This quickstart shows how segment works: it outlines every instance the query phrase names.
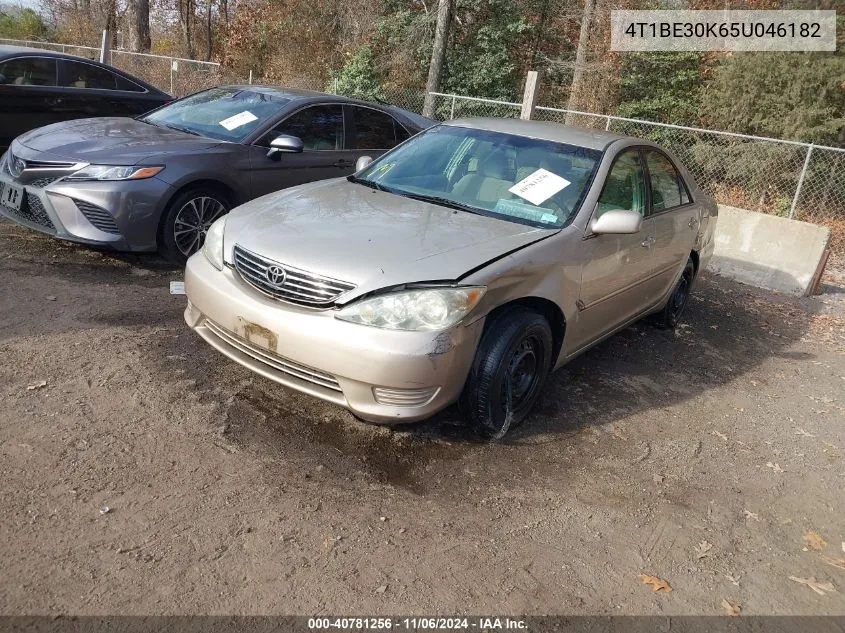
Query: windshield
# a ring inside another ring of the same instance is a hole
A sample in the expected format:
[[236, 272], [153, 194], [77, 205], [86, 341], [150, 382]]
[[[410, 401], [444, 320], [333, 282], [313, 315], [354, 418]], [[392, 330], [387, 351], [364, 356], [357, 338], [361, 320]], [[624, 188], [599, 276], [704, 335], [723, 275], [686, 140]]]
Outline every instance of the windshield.
[[565, 226], [575, 217], [601, 157], [601, 151], [485, 130], [443, 125], [426, 131], [377, 160], [352, 179], [400, 195], [429, 200], [435, 203], [544, 228], [559, 228]]
[[256, 129], [277, 116], [290, 99], [286, 97], [238, 88], [215, 88], [179, 100], [145, 116], [139, 120], [162, 127], [168, 127], [224, 141], [240, 142]]

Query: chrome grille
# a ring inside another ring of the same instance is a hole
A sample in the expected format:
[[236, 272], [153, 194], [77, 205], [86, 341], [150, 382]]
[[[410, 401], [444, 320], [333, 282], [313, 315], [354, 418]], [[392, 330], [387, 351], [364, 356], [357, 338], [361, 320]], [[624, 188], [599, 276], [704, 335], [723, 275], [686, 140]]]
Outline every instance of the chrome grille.
[[[276, 299], [305, 306], [325, 307], [331, 304], [344, 293], [355, 288], [354, 284], [337, 280], [301, 270], [260, 256], [235, 244], [234, 251], [234, 263], [236, 269], [243, 279], [264, 293]], [[276, 277], [284, 278], [278, 283], [272, 283], [267, 273], [270, 267], [277, 271]], [[278, 275], [278, 269], [284, 272]]]
[[314, 384], [327, 389], [342, 393], [341, 387], [336, 379], [331, 375], [287, 359], [255, 345], [209, 320], [205, 320], [204, 324], [207, 328], [225, 342], [246, 354], [278, 371], [296, 379]]
[[101, 231], [114, 234], [121, 234], [112, 215], [104, 209], [96, 205], [81, 200], [73, 199], [73, 201], [77, 207], [91, 224]]

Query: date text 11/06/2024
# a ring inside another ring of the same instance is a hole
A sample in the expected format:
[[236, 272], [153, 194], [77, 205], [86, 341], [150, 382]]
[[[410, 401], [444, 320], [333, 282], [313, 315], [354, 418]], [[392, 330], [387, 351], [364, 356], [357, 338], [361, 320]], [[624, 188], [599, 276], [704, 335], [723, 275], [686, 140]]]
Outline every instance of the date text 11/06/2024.
[[466, 630], [489, 631], [507, 630], [524, 631], [528, 629], [525, 620], [511, 618], [489, 617], [409, 617], [405, 618], [375, 617], [335, 617], [324, 617], [320, 618], [308, 618], [308, 630], [389, 630], [393, 629], [414, 631], [423, 630]]

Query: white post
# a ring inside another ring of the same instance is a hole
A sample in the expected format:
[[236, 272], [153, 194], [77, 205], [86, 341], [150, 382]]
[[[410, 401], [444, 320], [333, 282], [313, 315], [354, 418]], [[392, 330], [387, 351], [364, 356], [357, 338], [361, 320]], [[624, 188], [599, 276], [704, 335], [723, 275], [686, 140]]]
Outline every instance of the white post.
[[249, 71], [249, 77], [248, 81], [249, 85], [252, 85], [253, 81], [253, 71], [251, 68]]
[[102, 33], [102, 37], [100, 55], [99, 61], [105, 64], [109, 64], [111, 57], [111, 48], [110, 33], [108, 29], [104, 29]]
[[453, 94], [452, 99], [450, 114], [450, 120], [453, 120], [455, 117], [455, 108], [456, 98]]
[[539, 76], [537, 71], [530, 71], [527, 73], [520, 117], [522, 119], [529, 120], [532, 118], [538, 97], [539, 87]]
[[174, 61], [172, 57], [171, 57], [169, 61], [170, 61], [170, 94], [173, 95], [174, 89]]
[[611, 119], [608, 115], [607, 120], [607, 122], [605, 127], [605, 131], [610, 131]]
[[789, 219], [794, 219], [797, 205], [802, 187], [814, 147], [812, 143], [808, 148], [808, 149], [799, 178], [789, 214]]

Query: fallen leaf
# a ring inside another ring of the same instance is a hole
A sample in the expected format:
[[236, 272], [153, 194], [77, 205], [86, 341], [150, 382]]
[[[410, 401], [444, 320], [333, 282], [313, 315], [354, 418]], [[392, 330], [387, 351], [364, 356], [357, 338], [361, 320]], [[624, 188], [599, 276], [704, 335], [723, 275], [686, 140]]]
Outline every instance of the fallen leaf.
[[813, 438], [816, 436], [799, 427], [798, 429], [797, 427], [795, 434], [804, 437], [808, 437]]
[[671, 592], [672, 588], [668, 582], [660, 578], [645, 574], [640, 574], [639, 577], [643, 584], [651, 585], [654, 592], [658, 592], [662, 590], [666, 592]]
[[835, 558], [827, 556], [822, 556], [822, 560], [826, 563], [839, 569], [845, 571], [845, 558]]
[[802, 578], [793, 576], [789, 576], [789, 579], [800, 584], [806, 585], [819, 595], [824, 596], [828, 592], [837, 592], [831, 582], [824, 583], [820, 583], [814, 578]]
[[713, 430], [715, 431], [712, 431], [712, 435], [716, 436], [725, 441], [727, 441], [728, 437], [724, 434], [718, 431]]
[[696, 558], [699, 559], [703, 558], [708, 555], [713, 546], [705, 540], [700, 543], [694, 547], [696, 554]]
[[817, 551], [821, 550], [825, 548], [827, 544], [825, 540], [817, 533], [813, 531], [809, 531], [803, 535], [803, 538], [809, 548]]
[[375, 589], [375, 593], [381, 594], [385, 593], [387, 589], [387, 585], [382, 585]]
[[46, 387], [47, 383], [47, 381], [45, 380], [41, 380], [37, 382], [29, 385], [28, 385], [26, 389], [31, 391], [34, 390], [40, 389]]
[[741, 604], [733, 605], [725, 599], [723, 598], [721, 602], [721, 605], [725, 612], [729, 616], [739, 616], [741, 612]]
[[746, 519], [753, 519], [759, 522], [760, 520], [758, 514], [752, 512], [746, 509], [743, 512]]
[[767, 462], [766, 465], [767, 467], [772, 468], [775, 473], [781, 473], [785, 472], [777, 463]]
[[736, 576], [736, 577], [730, 574], [725, 574], [725, 578], [729, 580], [733, 585], [738, 586], [740, 585], [739, 580], [740, 576]]

